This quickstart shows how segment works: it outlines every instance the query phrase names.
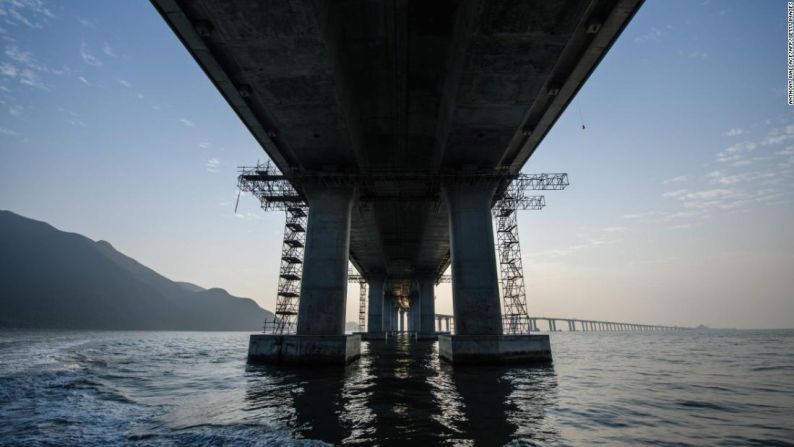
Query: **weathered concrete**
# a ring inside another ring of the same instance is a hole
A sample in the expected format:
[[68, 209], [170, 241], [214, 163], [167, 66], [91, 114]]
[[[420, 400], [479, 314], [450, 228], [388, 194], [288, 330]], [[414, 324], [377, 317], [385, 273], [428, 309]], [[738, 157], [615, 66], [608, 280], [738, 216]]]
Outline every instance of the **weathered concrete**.
[[370, 275], [368, 283], [368, 316], [367, 333], [382, 333], [384, 329], [383, 314], [384, 289], [385, 283], [383, 276], [377, 275]]
[[361, 335], [286, 335], [252, 334], [249, 341], [248, 361], [252, 363], [315, 364], [335, 364], [344, 365], [354, 360], [360, 356]]
[[298, 317], [297, 335], [344, 335], [347, 282], [347, 269], [349, 253], [351, 214], [355, 189], [331, 189], [319, 186], [312, 188], [305, 188], [311, 210], [308, 218]]
[[396, 309], [394, 301], [394, 298], [390, 296], [386, 296], [383, 303], [384, 325], [384, 332], [392, 332], [397, 330], [396, 325]]
[[[469, 167], [486, 170], [507, 167], [518, 173], [641, 4], [641, 0], [548, 0], [527, 2], [506, 0], [398, 2], [366, 1], [321, 2], [310, 0], [263, 2], [247, 0], [152, 0], [160, 13], [282, 173], [351, 172], [379, 175], [382, 171], [433, 174]], [[438, 196], [423, 177], [412, 181], [378, 181], [361, 187], [371, 206], [355, 215], [350, 245], [351, 253], [365, 272], [380, 271], [409, 280], [417, 271], [444, 271], [449, 257], [448, 227], [444, 210], [438, 208]]]
[[368, 332], [354, 333], [354, 335], [360, 335], [362, 341], [382, 341], [386, 339], [386, 332], [380, 331], [382, 332]]
[[515, 363], [547, 363], [552, 361], [551, 349], [548, 335], [438, 335], [440, 358], [455, 364], [492, 364]]
[[435, 301], [434, 290], [435, 286], [433, 276], [422, 276], [419, 281], [419, 311], [420, 309], [418, 333], [420, 338], [432, 337], [436, 333], [435, 322]]
[[502, 335], [501, 307], [498, 286], [498, 280], [492, 222], [491, 204], [496, 184], [486, 185], [481, 183], [458, 183], [444, 185], [443, 190], [447, 205], [448, 211], [452, 273], [452, 293], [456, 335]]
[[412, 280], [412, 287], [409, 296], [409, 324], [408, 328], [409, 332], [416, 332], [420, 331], [422, 310], [421, 307], [421, 297], [418, 282]]

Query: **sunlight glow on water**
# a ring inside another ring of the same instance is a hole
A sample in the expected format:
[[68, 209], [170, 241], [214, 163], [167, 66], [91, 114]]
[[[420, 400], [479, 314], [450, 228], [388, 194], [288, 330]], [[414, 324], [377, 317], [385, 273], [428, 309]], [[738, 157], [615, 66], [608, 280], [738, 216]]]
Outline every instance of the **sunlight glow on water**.
[[453, 367], [439, 360], [436, 344], [399, 338], [387, 344], [363, 344], [362, 358], [346, 368], [302, 368], [246, 365], [247, 333], [134, 332], [7, 332], [0, 333], [0, 444], [121, 445], [245, 445], [360, 444], [404, 444], [407, 439], [421, 445], [501, 445], [513, 443], [536, 445], [789, 445], [794, 436], [790, 421], [794, 406], [794, 331], [717, 331], [666, 333], [553, 333], [554, 366], [547, 367]]

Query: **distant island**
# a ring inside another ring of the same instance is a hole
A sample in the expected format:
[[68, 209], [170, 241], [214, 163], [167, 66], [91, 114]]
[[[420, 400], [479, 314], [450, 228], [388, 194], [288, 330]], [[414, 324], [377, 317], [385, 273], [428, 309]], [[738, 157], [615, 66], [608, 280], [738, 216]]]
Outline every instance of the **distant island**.
[[60, 231], [46, 223], [23, 217], [9, 211], [0, 211], [0, 328], [102, 329], [107, 330], [178, 330], [221, 331], [226, 330], [261, 331], [264, 321], [273, 319], [273, 314], [261, 308], [252, 299], [236, 297], [219, 288], [206, 289], [190, 283], [173, 281], [116, 250], [107, 241], [95, 241], [78, 234]]

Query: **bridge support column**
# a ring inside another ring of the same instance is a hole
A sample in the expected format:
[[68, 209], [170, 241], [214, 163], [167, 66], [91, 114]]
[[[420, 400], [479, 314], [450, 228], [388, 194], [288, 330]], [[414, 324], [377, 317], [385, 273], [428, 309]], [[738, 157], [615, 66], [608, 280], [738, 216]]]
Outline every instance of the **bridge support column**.
[[368, 283], [368, 314], [367, 333], [362, 336], [362, 339], [371, 340], [379, 340], [384, 338], [384, 316], [383, 312], [384, 306], [384, 294], [385, 280], [383, 276], [379, 275], [370, 275]]
[[435, 298], [434, 294], [435, 286], [435, 282], [433, 276], [424, 276], [419, 279], [419, 288], [418, 292], [419, 300], [419, 319], [417, 320], [419, 324], [417, 329], [419, 339], [435, 340], [437, 337], [434, 325], [435, 319]]
[[456, 335], [439, 335], [439, 353], [441, 358], [453, 363], [489, 363], [551, 361], [551, 351], [548, 335], [504, 335], [503, 332], [491, 208], [494, 193], [498, 185], [497, 181], [477, 179], [466, 181], [445, 184], [442, 188], [448, 211], [452, 273], [452, 293]]
[[416, 314], [416, 304], [413, 299], [411, 299], [407, 313], [406, 312], [407, 318], [407, 331], [412, 332], [416, 331], [416, 326], [415, 322]]
[[388, 322], [386, 330], [390, 332], [395, 332], [397, 329], [396, 309], [396, 305], [394, 297], [389, 297], [384, 304], [384, 311], [386, 318]]
[[248, 359], [254, 362], [315, 364], [322, 363], [345, 364], [360, 356], [360, 335], [346, 336], [344, 332], [351, 217], [354, 194], [354, 188], [341, 188], [331, 189], [308, 184], [304, 188], [310, 207], [307, 225], [297, 329], [297, 335], [281, 335], [253, 334], [250, 339]]

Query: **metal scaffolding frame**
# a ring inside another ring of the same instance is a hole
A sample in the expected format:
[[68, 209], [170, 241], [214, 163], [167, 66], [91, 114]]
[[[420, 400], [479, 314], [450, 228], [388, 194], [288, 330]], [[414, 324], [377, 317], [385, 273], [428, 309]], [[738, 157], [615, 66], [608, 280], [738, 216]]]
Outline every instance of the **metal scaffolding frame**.
[[[441, 182], [463, 180], [473, 183], [498, 179], [503, 182], [498, 190], [492, 211], [496, 224], [496, 247], [500, 270], [500, 286], [502, 290], [505, 328], [504, 332], [508, 334], [528, 333], [530, 328], [521, 258], [516, 210], [541, 210], [545, 205], [544, 196], [529, 196], [524, 193], [528, 190], [563, 190], [570, 184], [566, 173], [538, 174], [523, 174], [498, 171], [435, 174], [421, 173], [412, 174], [387, 172], [363, 175], [347, 173], [310, 173], [283, 175], [271, 161], [251, 167], [240, 167], [238, 181], [239, 192], [249, 192], [260, 201], [261, 208], [266, 211], [284, 211], [286, 218], [281, 257], [275, 315], [273, 320], [265, 323], [265, 332], [280, 334], [296, 332], [308, 211], [309, 207], [299, 187], [305, 181], [327, 184], [358, 184], [364, 186], [381, 180], [398, 181], [426, 180], [429, 186], [427, 200], [439, 200], [437, 193]], [[360, 287], [359, 324], [361, 331], [365, 330], [368, 300], [366, 279], [355, 271], [349, 271], [347, 281], [358, 282]], [[439, 273], [435, 284], [450, 282], [452, 277]], [[390, 200], [390, 198], [361, 196], [360, 201]]]
[[275, 310], [273, 320], [264, 322], [264, 333], [287, 334], [296, 333], [298, 308], [299, 304], [308, 213], [309, 209], [307, 204], [286, 180], [278, 178], [278, 173], [269, 162], [252, 168], [241, 168], [238, 184], [240, 192], [249, 192], [260, 201], [262, 209], [267, 211], [276, 210], [285, 212], [285, 225], [282, 248]]
[[492, 212], [495, 222], [497, 259], [500, 271], [500, 287], [502, 295], [503, 315], [503, 333], [508, 334], [529, 334], [531, 322], [527, 306], [525, 285], [518, 229], [517, 210], [541, 210], [545, 205], [545, 198], [541, 196], [531, 196], [526, 194], [526, 190], [563, 190], [569, 185], [567, 174], [535, 174], [533, 175], [521, 175], [509, 182], [492, 208]]

